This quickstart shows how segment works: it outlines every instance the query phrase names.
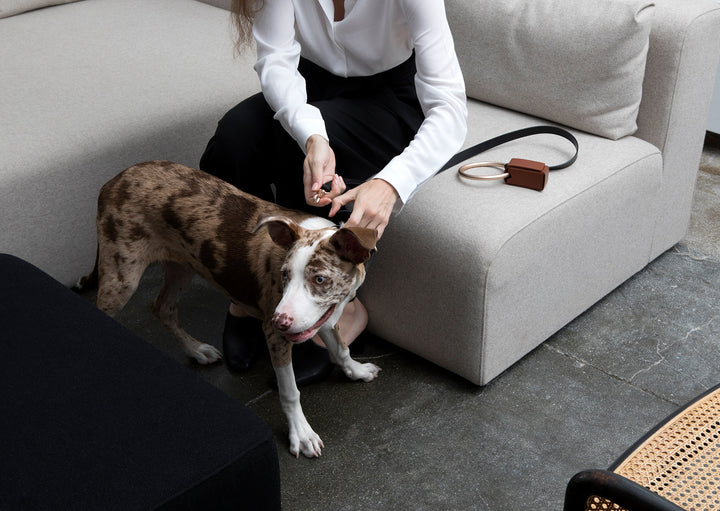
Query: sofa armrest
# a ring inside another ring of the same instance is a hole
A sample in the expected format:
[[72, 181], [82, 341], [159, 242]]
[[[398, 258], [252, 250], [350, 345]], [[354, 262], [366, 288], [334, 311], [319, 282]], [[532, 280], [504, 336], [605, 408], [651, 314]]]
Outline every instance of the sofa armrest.
[[656, 234], [651, 254], [652, 259], [669, 248], [685, 235], [689, 223], [696, 172], [699, 166], [718, 61], [720, 57], [720, 4], [712, 0], [655, 0], [656, 7], [651, 31], [646, 71], [643, 84], [643, 95], [638, 116], [638, 130], [635, 135], [659, 148], [663, 155], [663, 178], [658, 205]]
[[[697, 120], [707, 116], [712, 93], [716, 67], [720, 53], [720, 45], [716, 44], [720, 37], [720, 4], [711, 0], [656, 0], [656, 4], [643, 88], [643, 96], [638, 117], [639, 130], [635, 135], [651, 143], [665, 152], [666, 148], [676, 146], [673, 139], [685, 136], [693, 138], [695, 150], [703, 136], [705, 123]], [[689, 127], [691, 133], [685, 133]]]

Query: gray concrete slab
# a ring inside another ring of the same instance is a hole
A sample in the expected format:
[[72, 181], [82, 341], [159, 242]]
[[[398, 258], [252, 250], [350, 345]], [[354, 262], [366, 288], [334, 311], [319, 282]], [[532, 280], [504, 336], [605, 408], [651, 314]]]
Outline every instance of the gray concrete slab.
[[720, 265], [717, 260], [703, 258], [690, 252], [684, 245], [678, 245], [663, 255], [549, 340], [547, 346], [584, 364], [589, 364], [612, 376], [650, 393], [677, 404], [683, 403], [720, 381], [720, 367], [715, 353], [720, 337]]
[[[478, 387], [382, 340], [371, 338], [359, 359], [370, 360], [384, 368], [379, 379], [369, 384], [349, 382], [336, 371], [328, 381], [302, 390], [302, 403], [309, 421], [326, 443], [321, 459], [296, 459], [287, 452], [287, 427], [275, 393], [268, 383], [273, 373], [265, 353], [251, 370], [241, 375], [230, 374], [221, 364], [205, 368], [188, 361], [148, 309], [162, 278], [158, 267], [150, 268], [139, 290], [118, 319], [141, 336], [232, 397], [250, 406], [275, 432], [280, 458], [284, 510], [442, 509], [512, 510], [520, 508], [561, 509], [566, 482], [577, 470], [606, 467], [657, 422], [696, 394], [720, 381], [717, 351], [720, 328], [720, 249], [718, 243], [720, 200], [720, 150], [708, 147], [705, 151], [690, 231], [684, 243], [668, 251], [486, 387]], [[181, 319], [193, 335], [219, 346], [227, 299], [197, 278], [181, 302]]]

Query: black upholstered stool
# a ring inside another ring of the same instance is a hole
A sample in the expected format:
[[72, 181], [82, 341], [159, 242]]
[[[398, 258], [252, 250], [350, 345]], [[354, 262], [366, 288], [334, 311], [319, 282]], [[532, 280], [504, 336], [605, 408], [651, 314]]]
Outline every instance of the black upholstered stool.
[[280, 487], [277, 454], [271, 431], [253, 412], [203, 381], [36, 268], [16, 257], [0, 254], [0, 509], [104, 510], [169, 509], [280, 509]]

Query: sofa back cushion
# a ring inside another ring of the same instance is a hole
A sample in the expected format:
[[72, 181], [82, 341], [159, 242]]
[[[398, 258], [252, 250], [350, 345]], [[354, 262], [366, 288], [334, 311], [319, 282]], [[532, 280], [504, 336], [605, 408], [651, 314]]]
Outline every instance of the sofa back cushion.
[[74, 2], [79, 0], [2, 0], [0, 3], [0, 18], [4, 18], [32, 10], [38, 9], [44, 7]]
[[465, 77], [468, 96], [489, 103], [526, 113], [605, 137], [615, 139], [634, 133], [637, 128], [636, 119], [641, 98], [652, 13], [654, 5], [651, 0], [448, 0], [446, 6], [459, 60]]

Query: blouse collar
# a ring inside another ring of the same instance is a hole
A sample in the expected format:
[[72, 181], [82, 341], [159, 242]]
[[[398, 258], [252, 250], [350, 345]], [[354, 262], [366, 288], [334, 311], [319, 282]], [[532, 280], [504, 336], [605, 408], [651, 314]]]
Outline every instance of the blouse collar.
[[[317, 0], [321, 7], [325, 15], [330, 22], [334, 22], [334, 5], [333, 0]], [[345, 19], [347, 17], [355, 5], [357, 0], [344, 0], [345, 8]]]

